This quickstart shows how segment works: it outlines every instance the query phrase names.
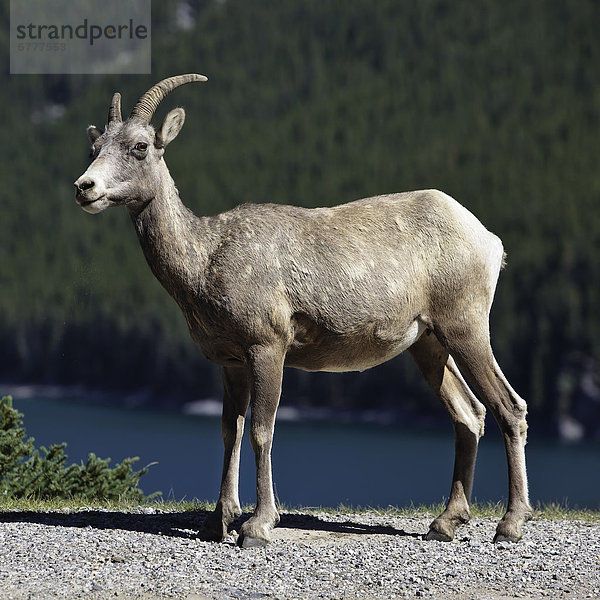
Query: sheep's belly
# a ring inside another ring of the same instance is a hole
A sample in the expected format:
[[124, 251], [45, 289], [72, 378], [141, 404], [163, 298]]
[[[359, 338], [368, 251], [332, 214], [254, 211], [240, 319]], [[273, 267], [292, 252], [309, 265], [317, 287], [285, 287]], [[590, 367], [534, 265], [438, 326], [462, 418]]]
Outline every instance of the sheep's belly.
[[415, 343], [427, 328], [421, 320], [416, 319], [399, 335], [394, 335], [390, 332], [378, 331], [376, 335], [367, 337], [359, 336], [348, 336], [322, 335], [310, 341], [306, 340], [292, 345], [286, 357], [286, 365], [308, 371], [343, 372], [352, 371], [363, 371], [383, 363], [398, 355]]

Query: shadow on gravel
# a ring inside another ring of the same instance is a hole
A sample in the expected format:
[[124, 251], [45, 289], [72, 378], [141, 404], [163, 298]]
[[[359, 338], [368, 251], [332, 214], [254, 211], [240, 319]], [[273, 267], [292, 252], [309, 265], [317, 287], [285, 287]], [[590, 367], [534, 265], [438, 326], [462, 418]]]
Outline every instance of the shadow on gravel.
[[377, 534], [403, 536], [417, 538], [423, 538], [422, 534], [406, 532], [405, 530], [383, 525], [370, 525], [352, 522], [353, 521], [336, 522], [325, 521], [313, 515], [309, 515], [288, 513], [282, 513], [279, 527], [315, 531], [322, 531], [340, 533], [372, 535]]
[[[72, 513], [26, 511], [20, 512], [0, 512], [0, 522], [5, 523], [15, 522], [20, 523], [30, 523], [60, 527], [88, 528], [106, 530], [122, 530], [174, 537], [182, 537], [192, 539], [202, 539], [200, 529], [204, 520], [210, 513], [206, 511], [193, 511], [151, 514], [144, 514], [89, 510]], [[325, 521], [316, 516], [299, 514], [282, 513], [279, 527], [312, 531], [320, 531], [340, 533], [372, 535], [377, 534], [405, 536], [421, 538], [420, 534], [407, 532], [390, 526], [361, 524], [350, 521], [340, 522]], [[246, 512], [242, 517], [234, 522], [232, 526], [236, 529], [252, 515]]]

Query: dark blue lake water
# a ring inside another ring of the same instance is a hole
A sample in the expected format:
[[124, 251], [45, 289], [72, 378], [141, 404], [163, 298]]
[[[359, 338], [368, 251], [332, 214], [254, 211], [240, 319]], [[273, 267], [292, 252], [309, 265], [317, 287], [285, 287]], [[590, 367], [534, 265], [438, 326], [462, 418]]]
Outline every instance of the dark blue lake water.
[[[448, 496], [453, 464], [453, 441], [450, 425], [446, 434], [371, 425], [322, 422], [278, 421], [272, 457], [277, 498], [288, 506], [336, 506], [340, 504], [386, 507], [439, 502]], [[69, 463], [85, 460], [90, 451], [103, 458], [111, 457], [114, 464], [129, 456], [140, 456], [139, 466], [157, 462], [140, 481], [146, 494], [160, 490], [165, 498], [217, 500], [222, 460], [222, 447], [219, 418], [94, 406], [54, 399], [28, 398], [15, 401], [15, 407], [25, 414], [24, 423], [29, 435], [35, 437], [37, 446], [66, 441]], [[600, 442], [586, 442], [568, 445], [531, 436], [526, 450], [532, 502], [567, 502], [572, 507], [600, 508], [600, 479], [599, 475]], [[473, 496], [480, 501], [505, 501], [507, 493], [506, 463], [503, 446], [498, 436], [483, 437], [480, 444]], [[254, 463], [249, 441], [245, 439], [241, 468], [240, 494], [242, 503], [254, 503]]]

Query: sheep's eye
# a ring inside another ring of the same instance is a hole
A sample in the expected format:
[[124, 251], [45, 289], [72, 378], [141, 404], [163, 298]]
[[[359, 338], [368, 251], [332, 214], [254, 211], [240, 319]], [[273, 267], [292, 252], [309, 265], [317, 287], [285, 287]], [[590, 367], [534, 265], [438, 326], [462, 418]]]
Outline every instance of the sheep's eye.
[[145, 152], [147, 150], [148, 144], [143, 142], [139, 142], [135, 144], [134, 149], [141, 152]]

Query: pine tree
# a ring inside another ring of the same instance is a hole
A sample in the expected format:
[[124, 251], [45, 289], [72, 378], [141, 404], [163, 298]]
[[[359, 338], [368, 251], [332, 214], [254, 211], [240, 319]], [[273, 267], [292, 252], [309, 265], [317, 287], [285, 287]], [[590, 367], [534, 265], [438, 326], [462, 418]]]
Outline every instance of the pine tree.
[[67, 466], [66, 443], [51, 445], [49, 449], [42, 446], [39, 450], [34, 447], [34, 438], [28, 438], [23, 424], [23, 415], [14, 408], [11, 396], [5, 396], [0, 401], [0, 494], [17, 498], [35, 497], [40, 499], [77, 498], [88, 500], [109, 500], [124, 499], [141, 502], [158, 494], [145, 497], [143, 492], [138, 486], [140, 477], [148, 471], [149, 465], [138, 471], [133, 471], [132, 466], [139, 458], [127, 458], [113, 468], [109, 467], [111, 459], [98, 458], [94, 453], [90, 453], [85, 464]]

